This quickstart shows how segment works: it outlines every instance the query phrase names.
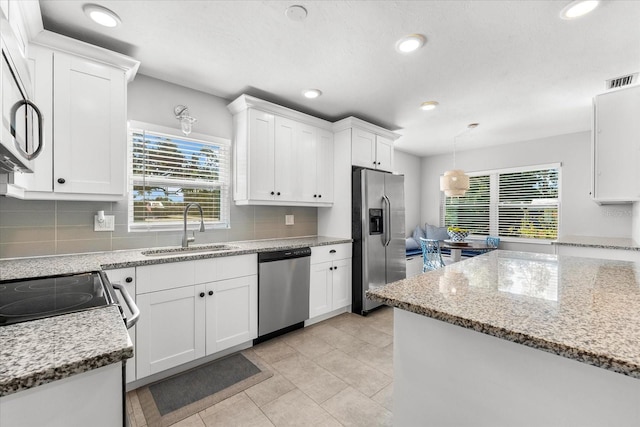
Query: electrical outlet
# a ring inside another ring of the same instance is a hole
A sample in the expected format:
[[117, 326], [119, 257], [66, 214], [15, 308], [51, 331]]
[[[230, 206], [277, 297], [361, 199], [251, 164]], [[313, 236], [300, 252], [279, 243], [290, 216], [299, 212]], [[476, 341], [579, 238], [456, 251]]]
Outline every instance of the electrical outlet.
[[101, 232], [114, 231], [115, 215], [104, 215], [104, 221], [100, 222], [98, 219], [98, 215], [94, 215], [94, 231]]
[[294, 225], [294, 215], [285, 215], [285, 225]]

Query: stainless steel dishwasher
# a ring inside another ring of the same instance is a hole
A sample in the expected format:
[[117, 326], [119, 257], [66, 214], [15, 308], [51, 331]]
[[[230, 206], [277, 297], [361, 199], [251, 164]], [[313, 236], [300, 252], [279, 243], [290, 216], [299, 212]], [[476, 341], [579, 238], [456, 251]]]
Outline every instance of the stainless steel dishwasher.
[[260, 253], [258, 255], [259, 270], [258, 275], [258, 337], [253, 343], [262, 342], [273, 337], [304, 326], [304, 321], [309, 318], [309, 297], [310, 263], [311, 249], [307, 247], [288, 250]]

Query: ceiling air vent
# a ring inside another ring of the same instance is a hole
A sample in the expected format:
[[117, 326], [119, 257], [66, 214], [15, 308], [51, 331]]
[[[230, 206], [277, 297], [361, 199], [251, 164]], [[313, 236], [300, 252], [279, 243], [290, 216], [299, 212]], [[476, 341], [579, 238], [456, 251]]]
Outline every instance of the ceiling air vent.
[[638, 77], [638, 73], [635, 73], [627, 75], [607, 80], [606, 81], [606, 90], [614, 89], [630, 85], [636, 82]]

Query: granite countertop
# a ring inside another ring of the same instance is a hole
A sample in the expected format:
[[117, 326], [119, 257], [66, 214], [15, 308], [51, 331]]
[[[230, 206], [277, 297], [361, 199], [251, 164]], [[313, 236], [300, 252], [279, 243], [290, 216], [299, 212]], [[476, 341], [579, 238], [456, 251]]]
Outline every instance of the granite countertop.
[[616, 372], [640, 379], [640, 263], [497, 250], [446, 267], [371, 290], [366, 295], [372, 299], [402, 309]]
[[[0, 280], [6, 280], [60, 274], [74, 273], [149, 265], [173, 262], [229, 256], [298, 248], [345, 243], [351, 243], [352, 239], [318, 236], [292, 238], [230, 242], [219, 243], [234, 247], [233, 249], [208, 252], [204, 251], [169, 253], [162, 255], [147, 256], [142, 253], [160, 248], [152, 248], [66, 255], [49, 256], [26, 258], [0, 259]], [[212, 245], [208, 244], [199, 245], [192, 244], [190, 248], [205, 248]], [[166, 247], [163, 249], [179, 249], [179, 247]]]
[[[0, 327], [0, 397], [133, 357], [133, 346], [117, 307], [105, 307]], [[148, 256], [142, 253], [155, 248], [41, 257], [0, 259], [0, 280], [11, 280], [23, 278], [140, 266], [207, 258], [238, 255], [280, 250], [345, 243], [352, 243], [351, 239], [312, 236], [308, 237], [220, 243], [234, 247], [229, 250], [210, 252], [187, 252]], [[190, 245], [197, 250], [209, 245], [196, 245]]]
[[133, 357], [133, 346], [117, 306], [100, 308], [0, 327], [0, 397], [121, 361]]
[[553, 244], [563, 246], [589, 247], [593, 248], [616, 249], [638, 251], [640, 251], [640, 245], [637, 244], [634, 239], [629, 238], [625, 238], [585, 236], [564, 236], [551, 243]]

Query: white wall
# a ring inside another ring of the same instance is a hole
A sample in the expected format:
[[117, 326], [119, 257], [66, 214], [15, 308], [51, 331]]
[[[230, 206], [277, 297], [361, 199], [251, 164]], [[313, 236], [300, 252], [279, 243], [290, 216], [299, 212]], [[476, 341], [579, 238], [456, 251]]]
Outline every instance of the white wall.
[[421, 217], [421, 205], [420, 201], [421, 187], [421, 158], [410, 154], [395, 150], [394, 155], [394, 171], [405, 176], [404, 196], [405, 200], [405, 222], [406, 236], [411, 234], [416, 225], [420, 224], [424, 227]]
[[[599, 206], [590, 199], [591, 161], [591, 135], [588, 131], [473, 150], [457, 152], [456, 166], [468, 172], [562, 162], [561, 175], [561, 189], [560, 236], [575, 235], [613, 237], [632, 237], [632, 205], [617, 205]], [[435, 224], [439, 223], [439, 176], [446, 170], [452, 168], [452, 154], [422, 158], [422, 187], [421, 216], [427, 222]], [[512, 247], [508, 248], [526, 250], [525, 247]]]
[[181, 104], [188, 107], [190, 115], [198, 120], [193, 126], [193, 132], [224, 138], [232, 139], [232, 116], [225, 106], [230, 102], [225, 99], [143, 75], [138, 74], [132, 83], [128, 87], [128, 118], [138, 121], [179, 129], [181, 124], [175, 117], [174, 110], [175, 106]]

